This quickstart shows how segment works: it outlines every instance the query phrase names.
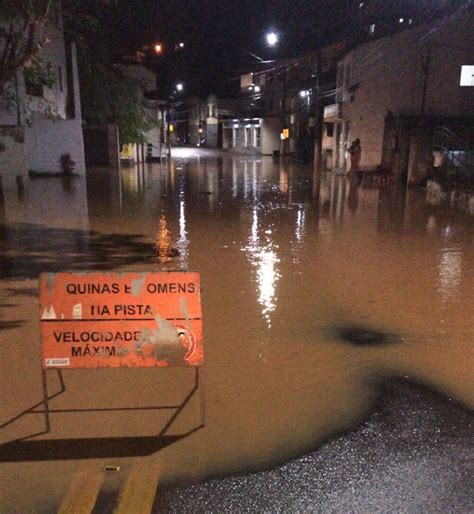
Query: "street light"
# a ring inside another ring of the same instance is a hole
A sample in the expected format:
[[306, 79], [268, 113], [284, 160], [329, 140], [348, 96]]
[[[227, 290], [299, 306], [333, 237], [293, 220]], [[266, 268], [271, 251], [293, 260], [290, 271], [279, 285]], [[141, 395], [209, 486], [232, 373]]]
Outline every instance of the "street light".
[[274, 32], [269, 32], [271, 33], [267, 33], [266, 38], [267, 44], [272, 47], [276, 45], [278, 42], [278, 35]]
[[177, 85], [176, 83], [176, 89], [178, 92], [182, 92], [184, 88], [184, 85], [182, 83], [178, 83]]
[[162, 44], [158, 43], [154, 45], [154, 47], [155, 53], [160, 54], [162, 53], [163, 49]]

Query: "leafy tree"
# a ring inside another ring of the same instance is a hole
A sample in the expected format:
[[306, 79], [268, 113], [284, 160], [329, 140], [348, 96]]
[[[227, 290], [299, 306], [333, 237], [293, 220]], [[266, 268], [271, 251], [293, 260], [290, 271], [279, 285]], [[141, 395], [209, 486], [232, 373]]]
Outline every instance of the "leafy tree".
[[123, 14], [116, 5], [99, 0], [63, 0], [63, 11], [66, 33], [76, 41], [78, 49], [78, 59], [81, 93], [82, 117], [89, 124], [118, 124], [120, 143], [145, 143], [144, 133], [156, 123], [147, 112], [148, 103], [144, 97], [141, 84], [128, 78], [115, 66], [111, 63], [111, 56], [114, 52], [120, 34], [119, 23], [123, 23]]
[[12, 80], [17, 71], [35, 58], [38, 63], [39, 54], [45, 42], [45, 27], [49, 22], [54, 21], [59, 9], [59, 0], [0, 0], [0, 94], [4, 89], [6, 84]]
[[140, 83], [129, 79], [122, 74], [118, 68], [107, 63], [90, 61], [81, 68], [81, 83], [82, 115], [88, 124], [117, 124], [119, 128], [120, 143], [145, 143], [144, 133], [152, 127], [155, 123], [147, 113], [147, 102], [143, 95], [143, 91]]

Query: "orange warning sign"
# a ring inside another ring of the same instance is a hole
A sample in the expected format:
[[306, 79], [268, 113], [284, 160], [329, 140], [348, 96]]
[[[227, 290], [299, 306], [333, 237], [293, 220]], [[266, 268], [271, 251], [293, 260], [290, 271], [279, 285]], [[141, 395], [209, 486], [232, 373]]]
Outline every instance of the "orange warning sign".
[[203, 364], [202, 324], [200, 289], [200, 276], [198, 272], [92, 273], [44, 273], [40, 275], [40, 316], [43, 368], [147, 367], [180, 365], [199, 366]]

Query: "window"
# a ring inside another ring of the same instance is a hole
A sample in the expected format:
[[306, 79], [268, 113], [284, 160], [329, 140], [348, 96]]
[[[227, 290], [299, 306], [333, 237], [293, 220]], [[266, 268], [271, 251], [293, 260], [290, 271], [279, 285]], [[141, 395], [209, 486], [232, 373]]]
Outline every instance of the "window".
[[334, 127], [333, 123], [330, 123], [326, 124], [326, 133], [327, 137], [333, 137], [334, 131]]

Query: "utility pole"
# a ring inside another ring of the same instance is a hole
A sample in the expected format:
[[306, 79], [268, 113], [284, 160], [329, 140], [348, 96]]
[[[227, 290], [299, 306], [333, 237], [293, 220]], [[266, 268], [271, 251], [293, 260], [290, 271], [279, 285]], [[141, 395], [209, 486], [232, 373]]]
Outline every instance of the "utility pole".
[[171, 156], [171, 124], [170, 105], [168, 101], [167, 106], [167, 154], [170, 159]]
[[[281, 110], [282, 111], [281, 116], [281, 131], [285, 129], [289, 129], [289, 123], [287, 123], [287, 106], [288, 84], [288, 65], [285, 64], [284, 74], [283, 79], [283, 96]], [[289, 149], [289, 139], [281, 139], [281, 151], [280, 153], [282, 157], [287, 154]]]
[[315, 118], [314, 125], [314, 134], [315, 138], [314, 145], [314, 167], [317, 172], [321, 171], [322, 140], [323, 126], [323, 116], [321, 111], [320, 98], [320, 77], [322, 65], [321, 64], [321, 51], [319, 48], [316, 55], [316, 61], [315, 65], [316, 71], [316, 85], [314, 99], [315, 97], [314, 106], [314, 114]]

